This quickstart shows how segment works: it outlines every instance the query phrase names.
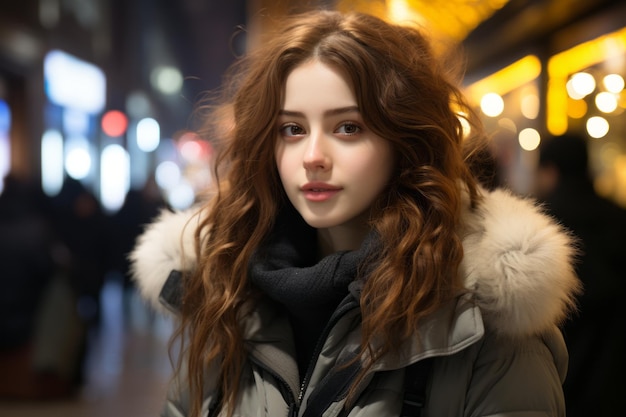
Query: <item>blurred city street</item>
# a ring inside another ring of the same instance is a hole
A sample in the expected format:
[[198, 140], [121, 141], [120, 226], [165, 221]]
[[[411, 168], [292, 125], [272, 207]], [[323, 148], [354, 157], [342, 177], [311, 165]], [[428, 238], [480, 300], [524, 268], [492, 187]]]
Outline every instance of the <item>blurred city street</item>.
[[[232, 77], [227, 70], [244, 55], [255, 50], [274, 29], [289, 23], [290, 14], [320, 9], [367, 13], [396, 24], [416, 24], [430, 37], [436, 54], [447, 58], [442, 69], [451, 74], [488, 135], [487, 162], [477, 175], [486, 188], [503, 188], [516, 195], [534, 199], [577, 239], [577, 273], [586, 289], [578, 300], [578, 313], [563, 325], [570, 360], [564, 388], [568, 417], [613, 416], [621, 406], [625, 386], [626, 315], [621, 307], [626, 280], [623, 263], [626, 233], [626, 1], [618, 0], [131, 0], [3, 0], [0, 5], [0, 321], [0, 417], [146, 417], [159, 415], [174, 368], [168, 350], [174, 322], [149, 310], [133, 287], [129, 257], [139, 235], [164, 210], [186, 210], [206, 199], [216, 179], [215, 160], [237, 130], [233, 121], [211, 130], [208, 110], [219, 102], [220, 87]], [[453, 127], [469, 137], [475, 136], [462, 111]]]
[[65, 400], [43, 401], [36, 402], [0, 401], [0, 416], [23, 417], [45, 416], [50, 417], [104, 417], [121, 416], [145, 417], [158, 415], [163, 403], [167, 384], [171, 374], [171, 366], [167, 351], [168, 340], [172, 329], [172, 323], [164, 318], [152, 315], [134, 292], [125, 295], [121, 285], [114, 282], [108, 282], [102, 290], [102, 324], [98, 334], [94, 335], [90, 340], [91, 347], [86, 359], [85, 384], [75, 398]]

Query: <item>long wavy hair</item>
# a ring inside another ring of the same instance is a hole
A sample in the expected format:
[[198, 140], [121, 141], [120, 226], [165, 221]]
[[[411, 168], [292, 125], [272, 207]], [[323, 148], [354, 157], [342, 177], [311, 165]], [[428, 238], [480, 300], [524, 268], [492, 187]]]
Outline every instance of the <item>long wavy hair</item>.
[[[458, 232], [463, 194], [467, 194], [473, 204], [479, 197], [477, 183], [471, 171], [471, 164], [480, 149], [481, 130], [448, 69], [434, 54], [427, 40], [417, 28], [389, 24], [370, 15], [317, 11], [287, 18], [280, 29], [234, 65], [219, 106], [212, 107], [205, 134], [215, 142], [219, 153], [215, 163], [216, 191], [207, 204], [203, 222], [196, 231], [197, 268], [186, 280], [180, 333], [186, 335], [185, 361], [191, 393], [191, 416], [200, 413], [207, 366], [217, 370], [214, 381], [223, 393], [223, 404], [232, 416], [246, 355], [240, 322], [255, 296], [247, 277], [249, 259], [270, 232], [281, 204], [288, 204], [276, 167], [274, 151], [278, 133], [277, 118], [282, 105], [286, 80], [292, 70], [312, 58], [341, 70], [352, 87], [365, 124], [377, 135], [389, 141], [397, 153], [395, 172], [387, 188], [374, 203], [371, 225], [378, 233], [382, 250], [370, 261], [361, 299], [362, 325], [362, 355], [369, 358], [370, 365], [413, 335], [418, 322], [455, 296], [461, 288], [458, 270], [464, 252]], [[473, 135], [465, 136], [461, 118], [471, 123]]]

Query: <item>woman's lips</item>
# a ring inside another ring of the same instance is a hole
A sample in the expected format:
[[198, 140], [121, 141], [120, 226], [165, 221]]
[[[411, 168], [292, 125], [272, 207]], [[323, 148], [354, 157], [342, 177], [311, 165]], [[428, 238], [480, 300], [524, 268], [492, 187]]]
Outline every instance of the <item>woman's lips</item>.
[[308, 201], [317, 202], [321, 202], [329, 200], [341, 191], [341, 187], [334, 186], [324, 183], [308, 183], [301, 187], [304, 196]]

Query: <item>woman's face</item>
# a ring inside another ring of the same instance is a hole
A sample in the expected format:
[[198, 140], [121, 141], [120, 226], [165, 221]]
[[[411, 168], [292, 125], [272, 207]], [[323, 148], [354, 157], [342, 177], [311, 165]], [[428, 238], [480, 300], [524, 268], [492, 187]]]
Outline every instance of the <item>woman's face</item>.
[[278, 117], [278, 138], [276, 148], [276, 161], [281, 180], [288, 198], [309, 225], [316, 228], [329, 228], [350, 226], [363, 227], [364, 216], [376, 198], [386, 186], [393, 172], [393, 151], [390, 143], [375, 134], [364, 125], [355, 97], [349, 85], [340, 72], [318, 61], [308, 61], [294, 69], [287, 78], [283, 106]]

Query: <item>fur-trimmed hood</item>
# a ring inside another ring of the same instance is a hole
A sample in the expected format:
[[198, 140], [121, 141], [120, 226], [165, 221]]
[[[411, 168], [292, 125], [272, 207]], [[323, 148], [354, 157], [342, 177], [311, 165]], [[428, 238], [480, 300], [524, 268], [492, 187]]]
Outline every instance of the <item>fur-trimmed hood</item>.
[[[466, 206], [463, 216], [463, 232], [464, 257], [460, 270], [467, 288], [474, 292], [486, 325], [500, 334], [518, 336], [541, 332], [562, 321], [575, 305], [574, 298], [581, 288], [573, 268], [573, 259], [576, 253], [572, 238], [532, 200], [520, 198], [505, 190], [497, 190], [492, 192], [483, 191], [484, 198], [475, 211]], [[159, 301], [159, 294], [171, 270], [189, 270], [195, 268], [194, 233], [202, 212], [194, 211], [170, 212], [164, 210], [138, 239], [137, 245], [130, 255], [133, 267], [133, 275], [141, 294], [157, 309], [164, 311]]]

